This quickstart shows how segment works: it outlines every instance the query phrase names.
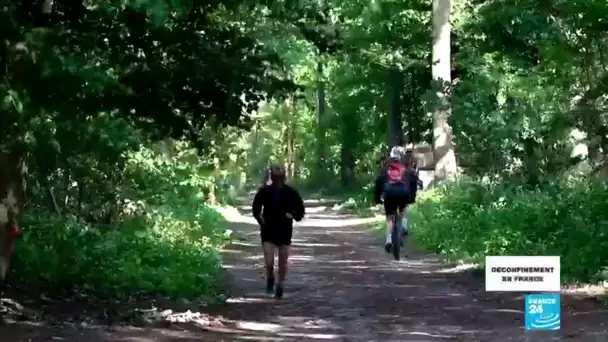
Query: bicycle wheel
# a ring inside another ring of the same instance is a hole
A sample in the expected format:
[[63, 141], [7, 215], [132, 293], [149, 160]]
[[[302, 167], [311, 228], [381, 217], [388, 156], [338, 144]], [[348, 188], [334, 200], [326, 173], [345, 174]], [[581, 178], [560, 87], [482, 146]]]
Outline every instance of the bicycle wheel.
[[400, 259], [401, 237], [401, 227], [398, 221], [397, 215], [394, 216], [396, 216], [393, 220], [393, 229], [391, 233], [392, 252], [395, 260], [399, 261]]

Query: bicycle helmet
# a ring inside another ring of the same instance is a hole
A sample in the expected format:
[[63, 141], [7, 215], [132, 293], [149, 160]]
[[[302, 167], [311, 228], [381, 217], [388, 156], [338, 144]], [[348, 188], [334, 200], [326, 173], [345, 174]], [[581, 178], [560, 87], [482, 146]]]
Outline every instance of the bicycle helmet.
[[395, 147], [391, 148], [390, 154], [389, 156], [391, 160], [396, 161], [402, 161], [405, 155], [405, 150], [403, 147], [399, 146], [393, 146]]

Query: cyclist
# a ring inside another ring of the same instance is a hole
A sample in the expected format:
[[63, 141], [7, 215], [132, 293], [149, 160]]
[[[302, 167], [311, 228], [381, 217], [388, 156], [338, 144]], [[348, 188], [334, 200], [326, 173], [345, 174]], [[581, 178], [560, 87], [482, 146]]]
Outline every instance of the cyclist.
[[406, 206], [414, 201], [415, 191], [411, 188], [417, 186], [417, 176], [414, 170], [410, 166], [411, 152], [411, 148], [406, 148], [398, 145], [391, 148], [390, 156], [388, 161], [382, 169], [380, 174], [375, 183], [374, 192], [374, 199], [376, 204], [382, 203], [381, 197], [384, 196], [384, 207], [386, 218], [386, 224], [387, 230], [385, 248], [386, 252], [390, 252], [392, 247], [391, 234], [393, 229], [394, 215], [399, 215], [400, 220], [404, 225], [404, 231], [407, 224], [407, 222], [403, 220]]

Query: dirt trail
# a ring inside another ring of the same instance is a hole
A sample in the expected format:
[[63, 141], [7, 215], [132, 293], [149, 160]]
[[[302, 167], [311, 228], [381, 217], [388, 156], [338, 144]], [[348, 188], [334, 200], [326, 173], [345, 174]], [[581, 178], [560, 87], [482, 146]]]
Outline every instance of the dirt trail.
[[562, 296], [562, 330], [553, 332], [523, 332], [523, 296], [518, 294], [493, 294], [484, 292], [482, 281], [467, 272], [458, 272], [441, 262], [436, 256], [416, 252], [408, 245], [408, 258], [396, 263], [381, 247], [381, 242], [377, 235], [369, 231], [370, 220], [334, 212], [328, 207], [317, 205], [309, 208], [306, 219], [296, 226], [289, 274], [283, 299], [275, 300], [265, 295], [258, 230], [251, 216], [233, 213], [231, 220], [239, 240], [225, 252], [232, 292], [227, 304], [202, 309], [222, 319], [223, 326], [209, 327], [207, 331], [192, 327], [153, 328], [64, 326], [43, 328], [24, 324], [0, 326], [1, 341], [48, 341], [53, 340], [97, 342], [106, 341], [386, 341], [591, 341], [608, 341], [608, 311], [597, 302]]

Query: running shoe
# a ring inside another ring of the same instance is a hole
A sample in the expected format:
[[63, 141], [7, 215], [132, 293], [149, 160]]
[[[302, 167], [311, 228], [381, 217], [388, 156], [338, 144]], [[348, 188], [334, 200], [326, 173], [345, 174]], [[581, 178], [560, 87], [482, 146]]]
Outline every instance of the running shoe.
[[274, 278], [268, 278], [266, 284], [266, 293], [268, 294], [272, 294], [274, 289], [275, 283]]
[[275, 287], [274, 293], [274, 297], [278, 299], [282, 298], [283, 294], [283, 286], [281, 284], [277, 284]]

